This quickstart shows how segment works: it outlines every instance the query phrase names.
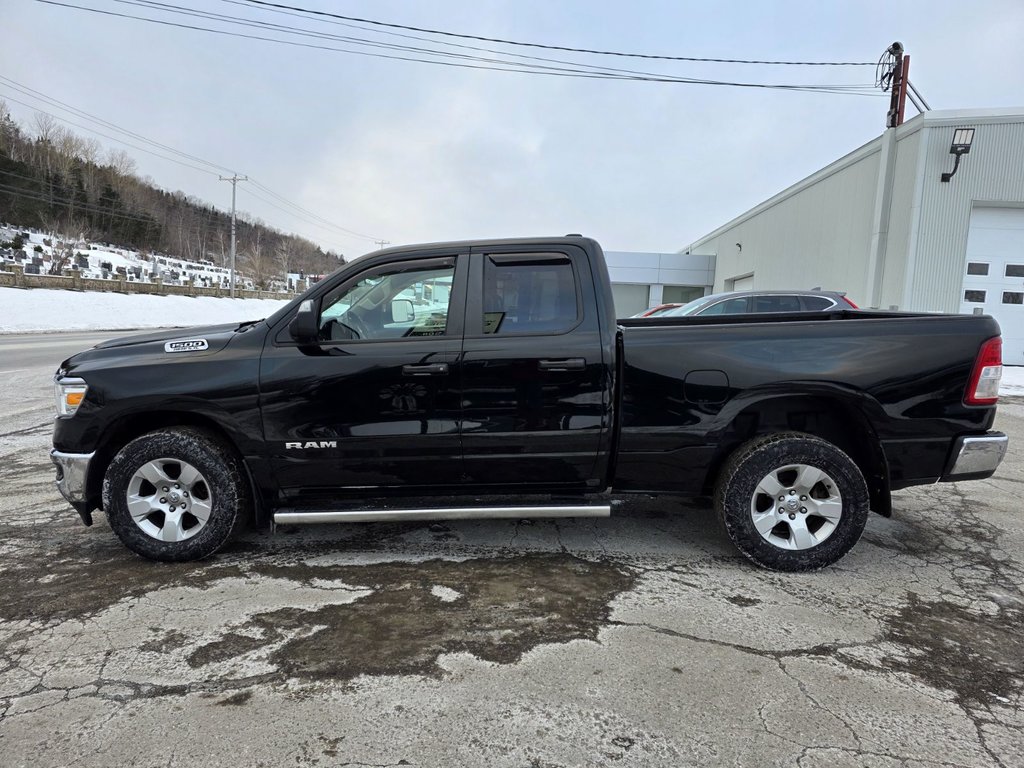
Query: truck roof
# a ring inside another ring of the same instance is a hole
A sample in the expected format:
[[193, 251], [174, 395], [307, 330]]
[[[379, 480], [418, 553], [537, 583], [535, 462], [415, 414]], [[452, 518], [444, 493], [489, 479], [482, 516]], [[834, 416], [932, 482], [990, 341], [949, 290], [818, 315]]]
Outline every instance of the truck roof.
[[439, 249], [465, 250], [469, 248], [481, 248], [505, 246], [565, 245], [576, 245], [587, 244], [598, 245], [594, 239], [580, 235], [563, 235], [556, 236], [509, 238], [477, 239], [404, 244], [370, 252], [356, 258], [360, 259], [371, 256], [398, 254], [410, 251], [419, 251], [425, 249]]

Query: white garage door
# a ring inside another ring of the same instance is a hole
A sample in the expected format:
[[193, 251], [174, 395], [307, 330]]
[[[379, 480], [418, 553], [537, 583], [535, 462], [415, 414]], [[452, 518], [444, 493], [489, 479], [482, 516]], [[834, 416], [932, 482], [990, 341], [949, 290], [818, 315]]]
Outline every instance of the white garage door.
[[738, 291], [748, 291], [753, 290], [753, 284], [754, 280], [753, 275], [747, 275], [749, 276], [733, 279], [731, 290]]
[[1024, 365], [1024, 208], [975, 208], [971, 215], [960, 312], [971, 313], [978, 307], [997, 319], [1002, 329], [1004, 363], [1008, 365]]

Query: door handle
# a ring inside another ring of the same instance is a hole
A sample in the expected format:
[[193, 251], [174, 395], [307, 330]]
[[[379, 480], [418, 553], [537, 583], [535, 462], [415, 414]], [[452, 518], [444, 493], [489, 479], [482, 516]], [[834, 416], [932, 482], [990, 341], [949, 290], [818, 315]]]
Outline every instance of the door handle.
[[447, 375], [449, 368], [447, 363], [431, 363], [429, 364], [415, 364], [403, 365], [402, 372], [404, 376], [422, 376]]
[[538, 366], [540, 370], [553, 371], [579, 371], [584, 370], [586, 366], [586, 362], [584, 358], [569, 358], [565, 359], [539, 359]]

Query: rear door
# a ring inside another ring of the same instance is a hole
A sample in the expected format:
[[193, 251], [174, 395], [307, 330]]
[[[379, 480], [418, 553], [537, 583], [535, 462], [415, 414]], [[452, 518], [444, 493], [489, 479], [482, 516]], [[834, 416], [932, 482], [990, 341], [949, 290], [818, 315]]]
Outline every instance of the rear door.
[[585, 252], [569, 245], [559, 249], [506, 246], [472, 253], [461, 369], [462, 401], [462, 436], [467, 486], [574, 489], [593, 489], [599, 482], [594, 476], [603, 434], [611, 427], [611, 380], [602, 351], [600, 328], [595, 302], [594, 281]]
[[430, 258], [402, 258], [374, 264], [322, 292], [318, 298], [320, 341], [314, 348], [299, 347], [287, 332], [287, 319], [270, 333], [261, 362], [260, 385], [265, 438], [277, 478], [286, 495], [311, 494], [331, 495], [338, 490], [378, 488], [399, 489], [430, 488], [462, 481], [457, 363], [460, 349], [468, 256], [432, 253]]

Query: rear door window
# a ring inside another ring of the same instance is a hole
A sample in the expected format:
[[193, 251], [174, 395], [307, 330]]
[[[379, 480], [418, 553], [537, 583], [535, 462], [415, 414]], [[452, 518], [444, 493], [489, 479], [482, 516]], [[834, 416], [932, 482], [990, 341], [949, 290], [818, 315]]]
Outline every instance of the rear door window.
[[769, 295], [767, 296], [752, 296], [753, 308], [752, 312], [759, 313], [782, 312], [797, 312], [801, 311], [799, 297], [792, 295]]
[[560, 254], [490, 255], [484, 258], [483, 333], [500, 335], [567, 332], [579, 323], [581, 311], [573, 263], [567, 256]]

